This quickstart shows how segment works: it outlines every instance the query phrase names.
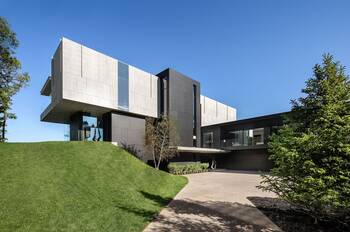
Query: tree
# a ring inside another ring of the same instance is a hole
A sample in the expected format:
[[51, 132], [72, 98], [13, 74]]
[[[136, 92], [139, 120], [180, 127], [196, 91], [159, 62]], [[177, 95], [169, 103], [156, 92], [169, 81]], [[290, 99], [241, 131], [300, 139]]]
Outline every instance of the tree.
[[260, 186], [263, 190], [272, 191], [282, 198], [298, 206], [313, 216], [315, 220], [325, 218], [335, 218], [341, 220], [350, 213], [350, 106], [349, 102], [350, 96], [350, 89], [349, 78], [345, 73], [344, 67], [338, 62], [334, 62], [332, 56], [328, 54], [323, 56], [323, 64], [314, 66], [314, 75], [306, 82], [306, 86], [302, 91], [304, 96], [292, 101], [292, 110], [286, 117], [284, 126], [270, 138], [269, 146], [270, 156], [275, 165], [270, 175], [264, 175]]
[[172, 120], [170, 120], [168, 116], [163, 116], [159, 119], [151, 118], [146, 118], [146, 126], [145, 141], [145, 145], [152, 154], [155, 169], [159, 169], [161, 162], [169, 159], [173, 157], [177, 154], [177, 149], [176, 147], [178, 138], [177, 135], [176, 128]]
[[9, 119], [15, 119], [16, 115], [10, 112], [12, 103], [12, 97], [23, 87], [27, 84], [30, 78], [28, 74], [20, 72], [21, 67], [21, 63], [15, 56], [15, 50], [19, 45], [16, 35], [11, 29], [6, 19], [0, 16], [0, 132], [0, 142], [6, 141], [6, 137], [5, 137], [7, 121]]

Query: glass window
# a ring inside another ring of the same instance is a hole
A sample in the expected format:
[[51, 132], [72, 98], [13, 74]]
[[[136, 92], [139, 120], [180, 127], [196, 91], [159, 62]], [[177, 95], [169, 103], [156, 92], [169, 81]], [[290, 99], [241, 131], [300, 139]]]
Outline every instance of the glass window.
[[260, 145], [264, 144], [264, 128], [256, 128], [252, 130], [252, 144], [255, 145]]
[[208, 133], [204, 133], [203, 136], [203, 147], [206, 148], [212, 148], [213, 146], [213, 132], [206, 132]]
[[99, 125], [100, 123], [96, 117], [87, 116], [83, 116], [82, 125], [82, 129], [80, 133], [80, 136], [81, 140], [90, 141], [103, 141], [103, 129], [99, 127], [102, 125]]
[[257, 128], [253, 129], [249, 129], [233, 131], [230, 131], [227, 133], [222, 141], [222, 146], [225, 147], [246, 146], [262, 145], [265, 144], [264, 128]]
[[123, 63], [119, 62], [118, 63], [118, 108], [122, 110], [126, 110], [127, 111], [129, 107], [129, 66]]
[[237, 146], [241, 145], [243, 140], [241, 139], [243, 139], [242, 134], [243, 131], [233, 131], [229, 133], [233, 134], [231, 135], [232, 137], [231, 142], [231, 146]]

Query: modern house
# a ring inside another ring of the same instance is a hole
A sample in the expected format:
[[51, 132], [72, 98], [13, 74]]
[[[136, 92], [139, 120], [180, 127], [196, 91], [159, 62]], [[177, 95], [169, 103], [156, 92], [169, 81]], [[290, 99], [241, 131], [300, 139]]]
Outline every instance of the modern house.
[[150, 117], [157, 118], [163, 115], [168, 115], [175, 120], [176, 127], [179, 138], [178, 150], [180, 155], [173, 160], [211, 160], [216, 159], [218, 167], [238, 169], [267, 169], [272, 167], [267, 158], [266, 141], [268, 136], [274, 129], [282, 124], [282, 116], [278, 114], [243, 120], [236, 121], [236, 109], [200, 94], [200, 83], [174, 70], [169, 68], [156, 74], [152, 74], [65, 38], [62, 38], [58, 47], [51, 61], [51, 74], [47, 79], [41, 91], [42, 96], [51, 96], [51, 102], [41, 115], [41, 120], [47, 122], [62, 123], [70, 125], [70, 140], [108, 141], [135, 146], [143, 155], [145, 163], [151, 159], [144, 148], [145, 124], [145, 118]]

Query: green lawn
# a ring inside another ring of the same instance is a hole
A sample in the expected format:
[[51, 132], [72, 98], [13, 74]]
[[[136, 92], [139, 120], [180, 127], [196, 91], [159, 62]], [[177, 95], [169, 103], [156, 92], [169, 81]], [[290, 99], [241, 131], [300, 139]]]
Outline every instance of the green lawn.
[[141, 231], [161, 209], [187, 182], [185, 177], [171, 175], [167, 173], [153, 169], [135, 158], [127, 152], [108, 143], [96, 142], [45, 142], [41, 143], [0, 143], [0, 231]]

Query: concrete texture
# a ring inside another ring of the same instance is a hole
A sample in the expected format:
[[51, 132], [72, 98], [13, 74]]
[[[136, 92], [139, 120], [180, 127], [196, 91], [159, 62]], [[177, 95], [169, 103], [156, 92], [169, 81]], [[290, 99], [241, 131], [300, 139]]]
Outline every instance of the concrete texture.
[[[70, 40], [66, 38], [62, 39], [52, 61], [52, 71], [51, 92], [52, 98], [50, 106], [45, 109], [40, 120], [61, 123], [69, 123], [69, 117], [73, 114], [79, 111], [87, 112], [87, 105], [93, 106], [93, 113], [100, 111], [103, 113], [118, 109], [118, 60]], [[129, 98], [129, 112], [136, 114], [153, 117], [158, 117], [158, 77], [128, 64], [129, 74], [128, 90]], [[72, 110], [69, 104], [64, 104], [67, 100], [75, 102], [75, 106]]]
[[222, 123], [234, 121], [236, 121], [236, 109], [234, 108], [214, 100], [208, 97], [202, 95], [200, 96], [201, 112], [201, 126], [205, 126]]
[[157, 231], [254, 231], [282, 231], [273, 222], [254, 206], [254, 204], [248, 199], [270, 199], [276, 197], [271, 193], [266, 193], [259, 190], [254, 186], [259, 184], [260, 178], [259, 174], [250, 172], [238, 172], [222, 170], [214, 172], [187, 175], [189, 183], [161, 213], [154, 221], [145, 228], [144, 232]]

